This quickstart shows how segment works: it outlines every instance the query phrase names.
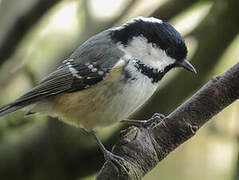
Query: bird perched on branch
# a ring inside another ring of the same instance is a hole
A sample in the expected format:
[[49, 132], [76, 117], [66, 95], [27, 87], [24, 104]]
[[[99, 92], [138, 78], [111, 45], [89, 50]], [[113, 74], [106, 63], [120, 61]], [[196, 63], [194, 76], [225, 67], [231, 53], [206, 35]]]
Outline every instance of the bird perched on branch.
[[120, 26], [106, 30], [92, 37], [83, 44], [67, 59], [54, 71], [45, 77], [38, 85], [22, 96], [13, 102], [0, 108], [0, 116], [4, 115], [23, 108], [27, 108], [30, 114], [38, 112], [50, 116], [57, 117], [64, 122], [84, 129], [94, 136], [104, 154], [106, 159], [118, 165], [119, 156], [113, 154], [105, 148], [94, 132], [95, 129], [108, 126], [128, 117], [150, 98], [156, 90], [161, 80], [168, 71], [176, 67], [182, 67], [188, 70], [196, 73], [195, 68], [186, 59], [187, 53], [187, 49], [184, 41], [180, 34], [168, 23], [152, 17], [137, 17], [132, 19]]

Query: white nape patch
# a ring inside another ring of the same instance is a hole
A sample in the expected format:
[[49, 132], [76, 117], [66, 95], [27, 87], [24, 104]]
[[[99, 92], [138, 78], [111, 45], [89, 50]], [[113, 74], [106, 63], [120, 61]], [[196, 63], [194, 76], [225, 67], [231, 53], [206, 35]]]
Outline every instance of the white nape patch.
[[160, 19], [159, 19], [152, 17], [147, 17], [139, 16], [137, 17], [136, 17], [132, 19], [131, 19], [125, 23], [128, 24], [133, 23], [138, 20], [141, 20], [145, 22], [158, 23], [160, 24], [164, 22]]
[[83, 77], [78, 74], [80, 72], [78, 71], [74, 68], [72, 66], [70, 62], [71, 61], [72, 61], [70, 58], [69, 62], [66, 63], [67, 67], [68, 65], [69, 70], [72, 74], [72, 75], [77, 78], [81, 78]]
[[131, 56], [131, 58], [135, 58], [146, 65], [155, 69], [158, 69], [158, 71], [162, 72], [167, 66], [176, 62], [176, 60], [168, 56], [165, 51], [159, 48], [155, 47], [154, 47], [152, 43], [148, 43], [147, 39], [141, 36], [137, 36], [139, 37], [134, 37], [126, 47], [120, 44], [117, 46], [129, 56]]
[[112, 30], [120, 30], [124, 28], [125, 26], [126, 25], [134, 23], [138, 20], [141, 20], [145, 22], [157, 23], [161, 24], [164, 22], [160, 19], [159, 19], [152, 17], [147, 17], [140, 16], [133, 18], [129, 20], [124, 24], [120, 26], [112, 28]]

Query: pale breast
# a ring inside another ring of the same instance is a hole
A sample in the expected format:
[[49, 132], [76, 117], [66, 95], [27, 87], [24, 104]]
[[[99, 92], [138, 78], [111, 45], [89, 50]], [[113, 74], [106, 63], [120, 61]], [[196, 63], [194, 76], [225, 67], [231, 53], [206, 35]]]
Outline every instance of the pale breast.
[[[105, 127], [110, 125], [118, 121], [128, 117], [131, 114], [140, 106], [146, 102], [152, 95], [157, 88], [157, 84], [152, 84], [151, 80], [139, 72], [136, 73], [131, 79], [125, 75], [121, 68], [117, 69], [112, 72], [111, 71], [111, 75], [97, 85], [86, 90], [81, 91], [69, 94], [65, 94], [59, 95], [55, 100], [55, 107], [54, 111], [62, 120], [66, 122], [89, 130], [94, 129], [98, 127]], [[129, 70], [134, 71], [134, 70], [129, 68]]]

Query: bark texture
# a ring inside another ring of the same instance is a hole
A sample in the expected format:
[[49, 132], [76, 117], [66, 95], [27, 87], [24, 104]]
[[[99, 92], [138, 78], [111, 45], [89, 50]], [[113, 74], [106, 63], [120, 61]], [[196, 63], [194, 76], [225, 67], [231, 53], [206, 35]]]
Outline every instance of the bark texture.
[[111, 179], [130, 180], [139, 180], [148, 172], [160, 161], [181, 144], [196, 134], [198, 129], [215, 115], [239, 98], [239, 63], [238, 63], [222, 75], [214, 77], [195, 94], [191, 98], [181, 105], [162, 121], [147, 128], [142, 128], [132, 127], [122, 132], [118, 143], [114, 146], [113, 151], [115, 154], [119, 155], [126, 160], [122, 163], [128, 168], [128, 173], [116, 168], [111, 163], [106, 162], [96, 180], [107, 180]]

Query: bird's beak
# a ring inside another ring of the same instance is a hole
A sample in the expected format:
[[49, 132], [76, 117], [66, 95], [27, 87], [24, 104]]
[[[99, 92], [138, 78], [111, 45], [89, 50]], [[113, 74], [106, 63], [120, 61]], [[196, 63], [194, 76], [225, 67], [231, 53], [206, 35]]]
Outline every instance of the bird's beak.
[[186, 59], [185, 59], [177, 65], [180, 67], [182, 67], [189, 71], [194, 72], [196, 75], [197, 71], [196, 70], [190, 62]]

